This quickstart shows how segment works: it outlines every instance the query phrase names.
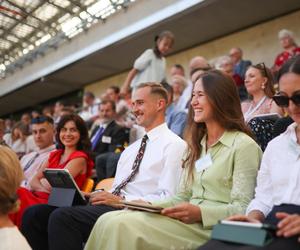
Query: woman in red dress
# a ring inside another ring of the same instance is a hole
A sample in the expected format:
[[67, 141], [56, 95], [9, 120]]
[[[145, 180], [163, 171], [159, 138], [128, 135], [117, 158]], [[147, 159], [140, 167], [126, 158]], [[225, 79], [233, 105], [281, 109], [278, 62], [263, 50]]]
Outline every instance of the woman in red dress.
[[90, 142], [88, 135], [88, 131], [82, 118], [74, 114], [66, 115], [62, 117], [57, 127], [56, 139], [57, 147], [58, 149], [50, 153], [48, 161], [42, 166], [40, 170], [32, 179], [30, 183], [31, 190], [20, 187], [17, 192], [18, 195], [21, 202], [20, 210], [16, 213], [10, 215], [11, 220], [18, 226], [20, 227], [23, 213], [27, 207], [37, 204], [44, 204], [48, 202], [48, 198], [51, 191], [51, 187], [47, 180], [44, 178], [43, 171], [45, 168], [62, 169], [67, 169], [74, 178], [79, 188], [82, 187], [86, 179], [91, 175], [91, 171], [94, 165], [93, 161], [89, 158]]

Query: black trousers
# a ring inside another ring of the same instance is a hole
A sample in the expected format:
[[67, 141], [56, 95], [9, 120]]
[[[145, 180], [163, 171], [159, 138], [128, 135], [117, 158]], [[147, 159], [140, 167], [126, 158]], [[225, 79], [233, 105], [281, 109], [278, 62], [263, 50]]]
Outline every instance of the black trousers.
[[58, 208], [44, 204], [30, 207], [24, 213], [22, 222], [21, 231], [33, 249], [34, 250], [44, 250], [48, 249], [53, 250], [83, 250], [83, 245], [87, 240], [92, 229], [97, 219], [103, 214], [117, 209], [112, 207], [103, 205], [95, 206], [90, 205], [84, 206], [66, 207]]
[[[220, 241], [216, 240], [211, 240], [204, 245], [197, 249], [200, 250], [284, 250], [282, 249], [291, 250], [300, 250], [300, 244], [297, 236], [294, 237], [287, 238], [279, 237], [275, 237], [273, 241], [268, 245], [262, 247], [250, 246], [243, 245]], [[276, 225], [279, 221], [275, 215], [278, 212], [285, 212], [291, 214], [300, 214], [300, 206], [284, 204], [279, 206], [275, 206], [267, 217], [265, 223]]]

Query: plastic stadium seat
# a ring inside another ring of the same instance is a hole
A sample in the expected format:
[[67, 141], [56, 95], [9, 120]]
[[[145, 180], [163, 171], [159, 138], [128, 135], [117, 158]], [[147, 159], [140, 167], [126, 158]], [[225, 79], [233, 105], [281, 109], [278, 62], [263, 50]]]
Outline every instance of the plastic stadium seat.
[[101, 180], [97, 185], [96, 184], [95, 190], [100, 189], [104, 189], [105, 191], [109, 191], [112, 187], [114, 179], [115, 178], [109, 178]]
[[91, 192], [94, 186], [94, 180], [90, 178], [87, 178], [82, 188], [83, 193], [84, 192], [88, 192], [87, 193]]

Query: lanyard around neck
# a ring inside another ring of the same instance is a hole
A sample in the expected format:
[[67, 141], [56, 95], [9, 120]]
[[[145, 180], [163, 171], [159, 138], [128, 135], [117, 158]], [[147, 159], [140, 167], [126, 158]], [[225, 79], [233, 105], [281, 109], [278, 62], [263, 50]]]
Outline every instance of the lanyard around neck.
[[253, 107], [253, 103], [251, 103], [251, 104], [247, 111], [244, 115], [244, 118], [246, 122], [250, 122], [249, 121], [252, 117], [252, 116], [261, 106], [265, 101], [267, 97], [268, 96], [264, 96], [256, 105], [257, 106]]

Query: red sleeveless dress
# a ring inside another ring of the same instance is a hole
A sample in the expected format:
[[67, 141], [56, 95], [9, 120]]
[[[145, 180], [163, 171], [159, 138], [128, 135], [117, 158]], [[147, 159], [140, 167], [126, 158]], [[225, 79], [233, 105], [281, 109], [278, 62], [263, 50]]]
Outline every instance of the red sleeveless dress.
[[[64, 151], [62, 150], [56, 150], [51, 152], [49, 156], [48, 163], [48, 168], [57, 169], [64, 169], [67, 164], [72, 160], [78, 158], [85, 158], [87, 162], [87, 169], [85, 174], [81, 174], [77, 175], [74, 179], [80, 189], [81, 189], [86, 179], [91, 176], [91, 171], [94, 165], [93, 161], [91, 159], [85, 152], [81, 151], [77, 151], [73, 152], [65, 162], [60, 164], [60, 158]], [[44, 192], [32, 191], [22, 187], [21, 187], [16, 191], [20, 201], [20, 208], [18, 212], [9, 215], [10, 219], [12, 220], [14, 224], [20, 227], [22, 219], [23, 214], [26, 208], [33, 205], [40, 204], [47, 204], [49, 196], [49, 193]]]

